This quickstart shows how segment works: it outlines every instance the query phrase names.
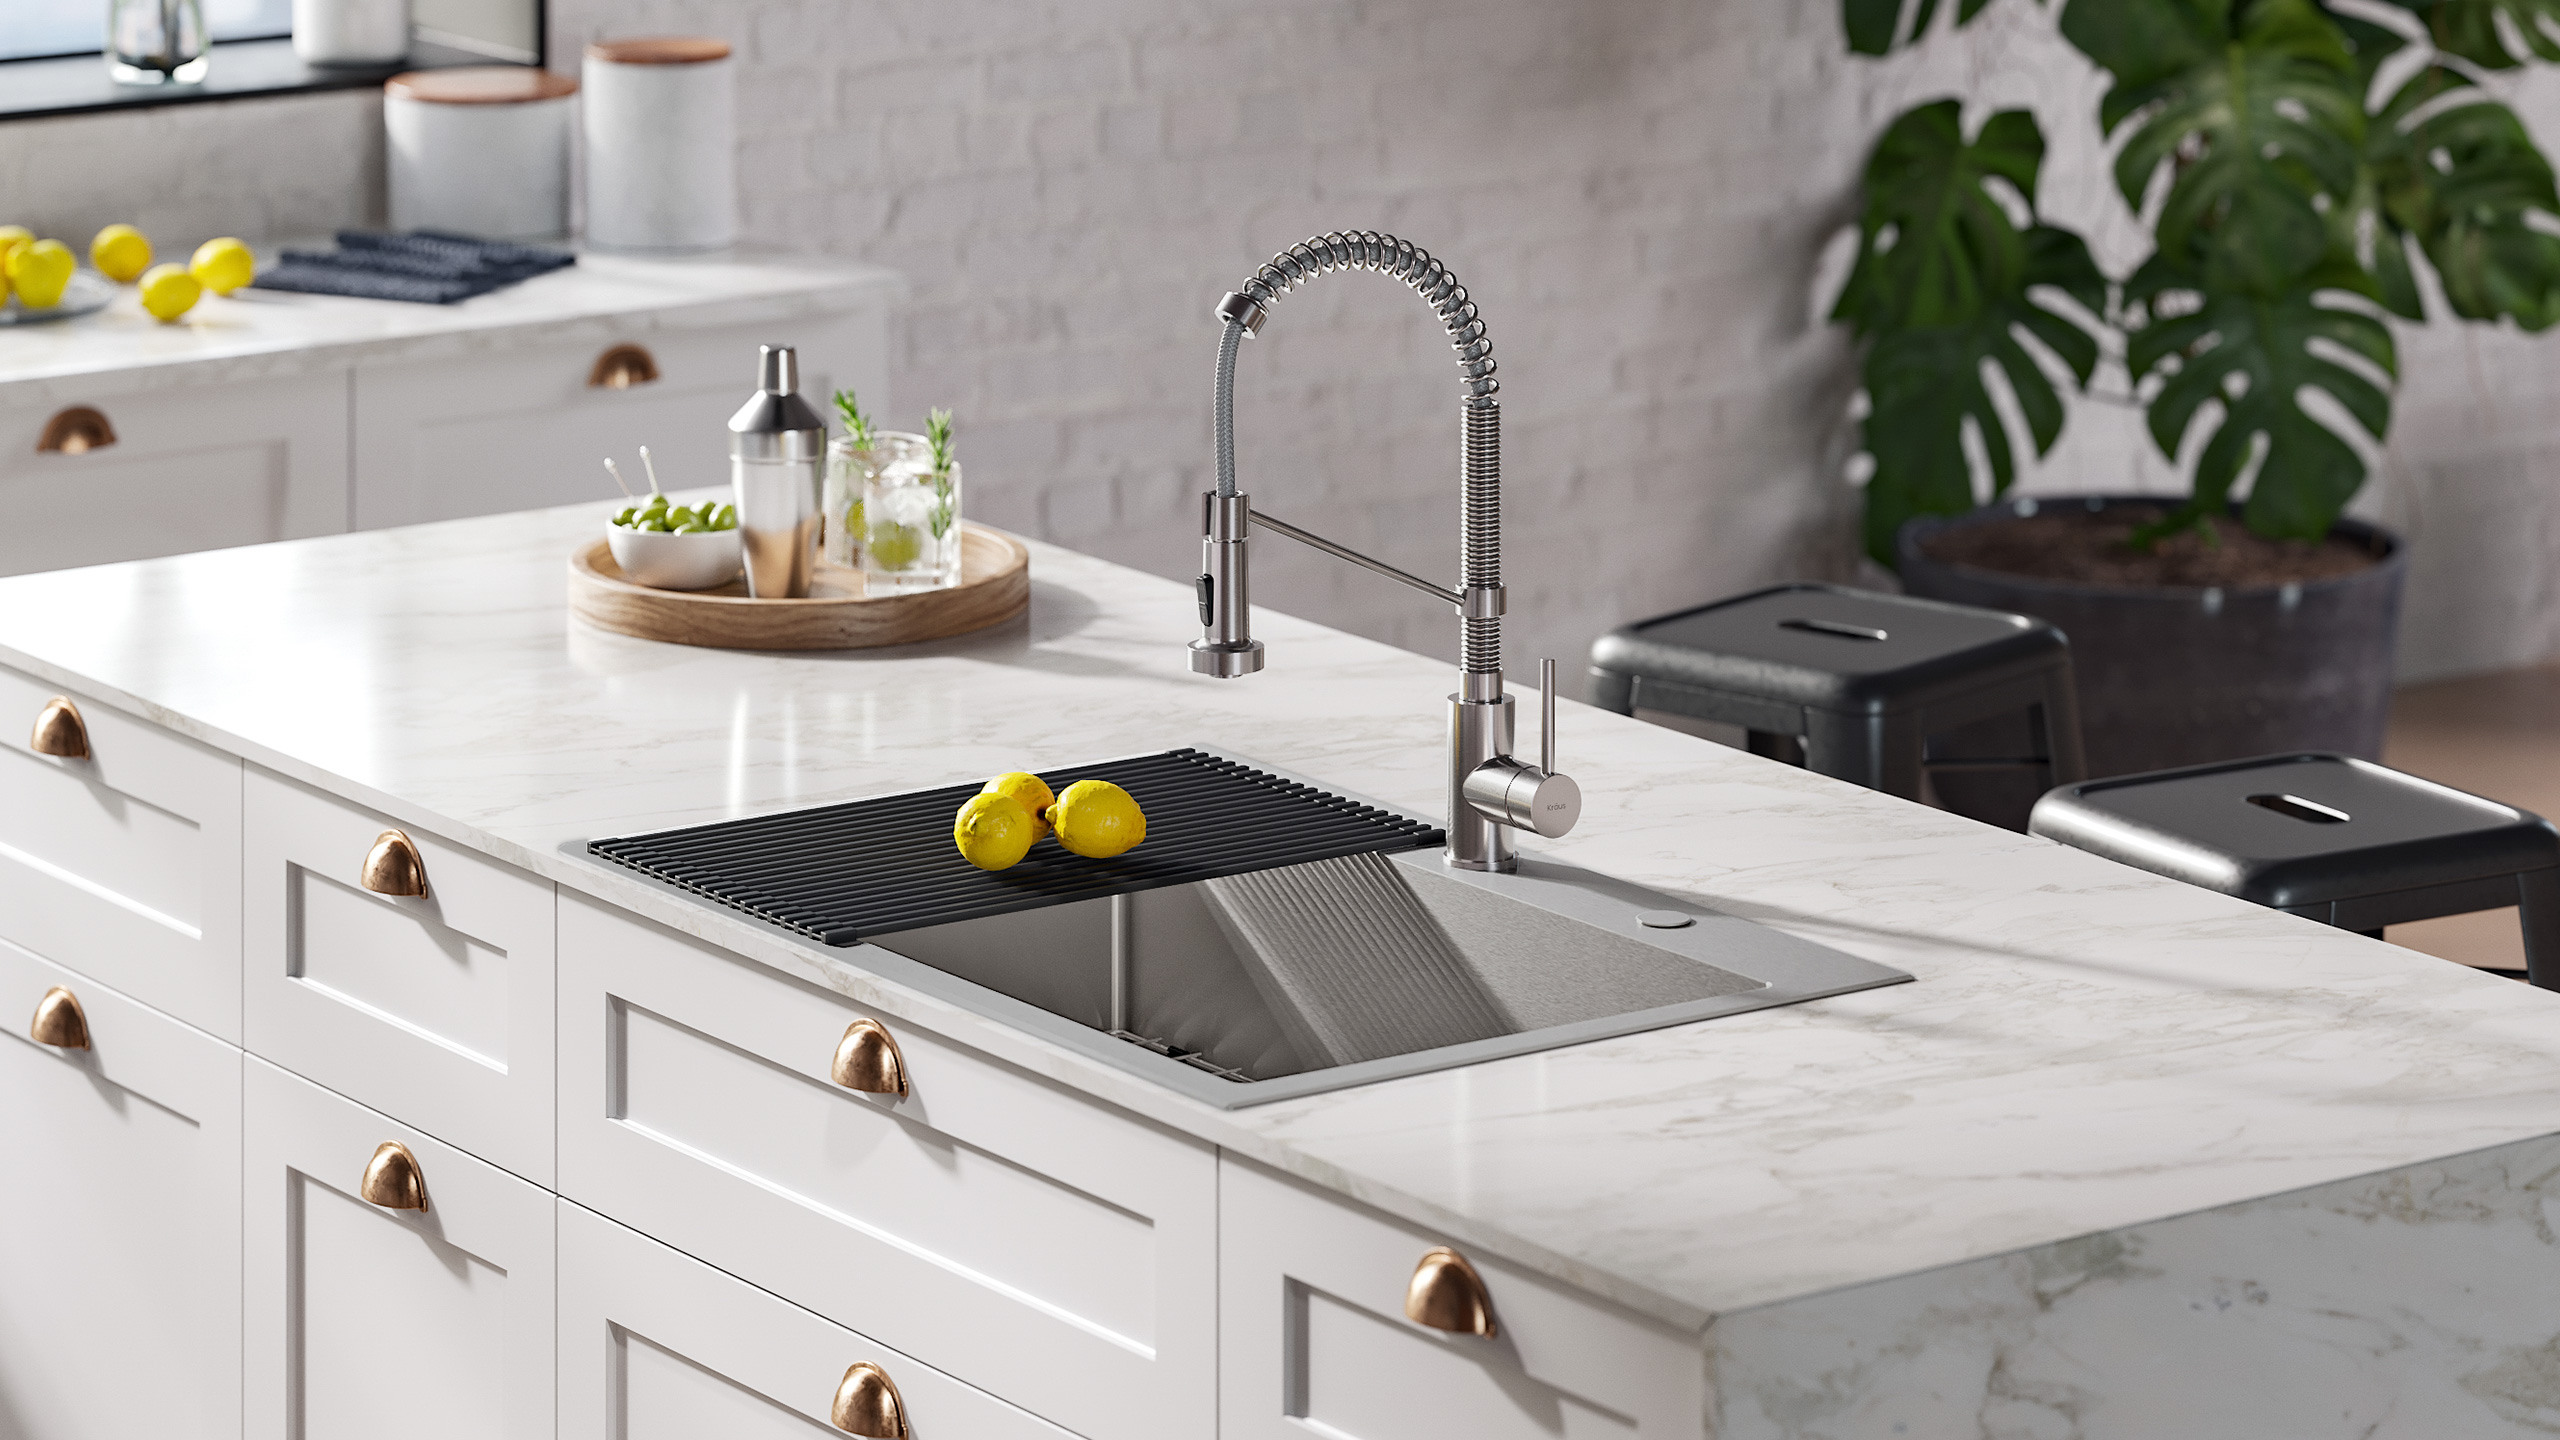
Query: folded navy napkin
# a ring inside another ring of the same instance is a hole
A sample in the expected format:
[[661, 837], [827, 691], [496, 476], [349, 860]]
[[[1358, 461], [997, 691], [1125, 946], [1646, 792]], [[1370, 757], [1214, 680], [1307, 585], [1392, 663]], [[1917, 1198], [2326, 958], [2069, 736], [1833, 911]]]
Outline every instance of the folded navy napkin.
[[278, 262], [259, 274], [253, 282], [255, 288], [431, 304], [449, 304], [509, 286], [536, 275], [574, 264], [574, 255], [564, 250], [423, 230], [400, 235], [347, 231], [336, 234], [336, 250], [282, 250]]

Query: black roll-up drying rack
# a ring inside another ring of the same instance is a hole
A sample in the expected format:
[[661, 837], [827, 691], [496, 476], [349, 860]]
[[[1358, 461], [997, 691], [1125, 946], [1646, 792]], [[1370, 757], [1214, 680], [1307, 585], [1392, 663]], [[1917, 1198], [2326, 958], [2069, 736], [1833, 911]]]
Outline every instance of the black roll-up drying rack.
[[960, 857], [950, 833], [955, 812], [982, 785], [977, 782], [895, 794], [770, 815], [589, 842], [589, 852], [825, 945], [850, 946], [869, 936], [1362, 853], [1390, 852], [1442, 844], [1439, 827], [1198, 749], [1180, 750], [1039, 772], [1055, 791], [1087, 777], [1117, 783], [1137, 800], [1148, 821], [1145, 843], [1116, 858], [1093, 861], [1044, 840], [1018, 865], [998, 873], [979, 870]]

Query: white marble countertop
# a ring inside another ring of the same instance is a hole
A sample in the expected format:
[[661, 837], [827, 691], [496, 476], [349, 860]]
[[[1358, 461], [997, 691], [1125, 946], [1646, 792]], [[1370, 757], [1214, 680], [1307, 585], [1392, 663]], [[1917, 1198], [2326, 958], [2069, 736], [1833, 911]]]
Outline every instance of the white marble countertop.
[[460, 353], [495, 333], [539, 327], [547, 340], [603, 338], [639, 315], [653, 328], [786, 319], [873, 303], [904, 288], [894, 272], [837, 260], [746, 254], [661, 258], [586, 253], [575, 265], [452, 305], [430, 305], [244, 289], [226, 297], [208, 295], [178, 323], [162, 324], [141, 311], [135, 289], [126, 285], [105, 311], [52, 323], [0, 327], [0, 399], [73, 381], [83, 394], [156, 388], [167, 384], [304, 374], [365, 359], [420, 358]]
[[1430, 814], [1440, 805], [1445, 664], [1274, 614], [1257, 618], [1271, 668], [1227, 683], [1188, 674], [1182, 646], [1196, 628], [1189, 588], [1037, 544], [1030, 620], [929, 646], [787, 658], [660, 645], [588, 629], [565, 614], [563, 558], [596, 517], [585, 507], [0, 579], [0, 660], [799, 974], [1068, 1084], [1688, 1328], [1728, 1313], [2560, 1132], [2560, 998], [1582, 706], [1565, 707], [1562, 755], [1589, 798], [1580, 830], [1547, 851], [1912, 971], [1918, 982], [1235, 1112], [1218, 1111], [861, 970], [859, 954], [797, 945], [564, 853], [579, 840], [1185, 744], [1208, 744]]

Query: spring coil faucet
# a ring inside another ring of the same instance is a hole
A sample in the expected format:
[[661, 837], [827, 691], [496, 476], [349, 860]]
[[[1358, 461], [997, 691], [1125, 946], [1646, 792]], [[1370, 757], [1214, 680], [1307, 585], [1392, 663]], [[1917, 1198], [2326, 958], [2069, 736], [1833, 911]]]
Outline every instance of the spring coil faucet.
[[[1276, 255], [1215, 309], [1222, 329], [1214, 393], [1217, 489], [1203, 494], [1203, 571], [1197, 582], [1202, 635], [1188, 647], [1194, 671], [1226, 679], [1262, 670], [1265, 646], [1250, 635], [1247, 539], [1257, 525], [1413, 587], [1454, 606], [1462, 622], [1461, 689], [1450, 696], [1447, 864], [1476, 870], [1511, 870], [1515, 865], [1510, 829], [1528, 829], [1553, 839], [1571, 831], [1582, 805], [1577, 784], [1555, 771], [1555, 661], [1541, 660], [1541, 762], [1534, 766], [1512, 757], [1516, 705], [1505, 692], [1501, 662], [1500, 485], [1498, 380], [1484, 321], [1448, 268], [1425, 250], [1392, 236], [1368, 231], [1319, 235]], [[1429, 303], [1449, 334], [1462, 376], [1462, 567], [1459, 587], [1444, 587], [1254, 510], [1234, 481], [1233, 371], [1242, 341], [1258, 334], [1277, 298], [1322, 272], [1365, 269], [1401, 280]]]

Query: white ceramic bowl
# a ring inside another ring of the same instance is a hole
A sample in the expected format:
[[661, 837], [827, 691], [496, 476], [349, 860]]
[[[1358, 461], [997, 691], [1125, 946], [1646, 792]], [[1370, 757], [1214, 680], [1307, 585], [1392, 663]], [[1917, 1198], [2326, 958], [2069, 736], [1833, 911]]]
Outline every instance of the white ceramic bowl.
[[654, 588], [689, 591], [711, 589], [737, 577], [741, 567], [740, 533], [735, 529], [682, 534], [632, 530], [607, 523], [607, 537], [613, 558], [626, 577], [636, 583]]

